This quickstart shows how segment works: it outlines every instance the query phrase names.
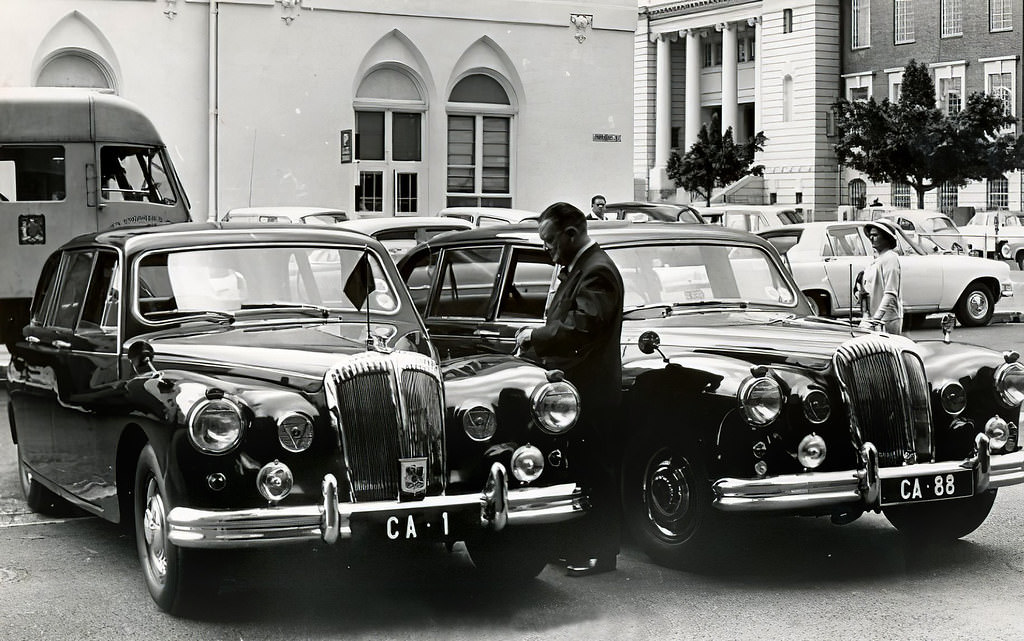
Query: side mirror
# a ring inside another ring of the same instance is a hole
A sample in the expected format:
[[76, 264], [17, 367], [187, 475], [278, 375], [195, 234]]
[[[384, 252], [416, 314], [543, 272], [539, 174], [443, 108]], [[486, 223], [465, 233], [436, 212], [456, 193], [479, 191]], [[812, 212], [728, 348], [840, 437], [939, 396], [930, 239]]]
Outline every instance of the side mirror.
[[141, 340], [133, 343], [128, 347], [127, 355], [129, 360], [137, 373], [149, 372], [150, 373], [158, 372], [153, 364], [154, 351], [151, 345], [147, 341]]

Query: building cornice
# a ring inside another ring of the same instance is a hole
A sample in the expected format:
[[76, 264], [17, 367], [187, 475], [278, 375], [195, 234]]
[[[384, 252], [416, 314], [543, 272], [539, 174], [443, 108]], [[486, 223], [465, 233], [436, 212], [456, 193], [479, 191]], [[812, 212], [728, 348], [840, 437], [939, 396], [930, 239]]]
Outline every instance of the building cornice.
[[650, 5], [644, 8], [649, 16], [654, 19], [677, 16], [706, 11], [710, 9], [728, 8], [738, 6], [754, 4], [760, 5], [762, 0], [683, 0], [654, 6]]

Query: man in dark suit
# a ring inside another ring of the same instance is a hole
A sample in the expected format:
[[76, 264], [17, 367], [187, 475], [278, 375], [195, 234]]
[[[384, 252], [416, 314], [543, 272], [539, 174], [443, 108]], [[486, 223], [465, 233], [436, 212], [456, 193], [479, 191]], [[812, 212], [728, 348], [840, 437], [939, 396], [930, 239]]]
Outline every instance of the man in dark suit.
[[591, 493], [592, 507], [587, 517], [580, 522], [583, 527], [578, 547], [566, 557], [569, 576], [581, 576], [615, 569], [620, 540], [620, 505], [617, 480], [617, 459], [612, 435], [615, 430], [621, 397], [621, 353], [620, 342], [623, 302], [623, 283], [617, 267], [604, 250], [588, 236], [586, 216], [572, 204], [560, 202], [548, 207], [539, 217], [539, 235], [555, 264], [562, 266], [559, 275], [560, 282], [547, 308], [545, 325], [534, 329], [525, 328], [517, 334], [517, 347], [531, 349], [548, 368], [564, 370], [566, 379], [576, 386], [581, 396], [580, 430], [583, 436], [583, 460], [575, 463], [584, 473]]

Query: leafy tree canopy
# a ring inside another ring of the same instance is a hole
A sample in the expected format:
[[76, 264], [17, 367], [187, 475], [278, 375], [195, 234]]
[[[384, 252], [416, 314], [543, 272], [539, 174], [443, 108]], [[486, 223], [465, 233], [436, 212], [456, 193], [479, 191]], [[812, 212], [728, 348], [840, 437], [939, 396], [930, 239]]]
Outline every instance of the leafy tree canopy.
[[899, 98], [896, 103], [884, 98], [880, 103], [872, 99], [852, 102], [842, 98], [834, 103], [839, 137], [835, 149], [840, 162], [864, 173], [874, 182], [907, 183], [916, 190], [919, 208], [923, 208], [925, 193], [944, 183], [962, 187], [969, 181], [1001, 177], [1008, 171], [1024, 166], [1024, 138], [1007, 131], [1018, 120], [1008, 113], [1000, 98], [982, 93], [971, 93], [958, 113], [949, 115], [936, 105], [935, 88], [927, 66], [911, 60], [904, 70]]
[[763, 175], [763, 165], [753, 166], [755, 152], [762, 151], [766, 139], [763, 132], [759, 132], [746, 144], [736, 144], [733, 139], [732, 127], [728, 128], [723, 135], [717, 114], [712, 116], [711, 125], [703, 125], [697, 139], [683, 157], [674, 151], [668, 160], [667, 173], [677, 186], [699, 195], [709, 206], [713, 190], [729, 185], [747, 175]]

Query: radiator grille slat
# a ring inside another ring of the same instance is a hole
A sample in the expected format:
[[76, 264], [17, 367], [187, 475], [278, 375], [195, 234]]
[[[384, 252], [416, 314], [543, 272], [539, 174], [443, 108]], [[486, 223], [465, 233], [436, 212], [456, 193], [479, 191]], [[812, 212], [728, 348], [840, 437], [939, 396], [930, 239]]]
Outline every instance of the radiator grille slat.
[[402, 475], [399, 458], [426, 458], [426, 491], [437, 494], [444, 486], [444, 449], [443, 406], [439, 371], [435, 363], [425, 356], [401, 352], [389, 354], [368, 353], [354, 357], [328, 375], [328, 384], [332, 386], [346, 463], [351, 501], [396, 500], [400, 495]]
[[835, 360], [836, 370], [848, 398], [851, 423], [855, 439], [872, 442], [878, 451], [880, 463], [883, 467], [897, 466], [916, 461], [918, 456], [931, 457], [931, 421], [929, 388], [920, 359], [914, 354], [886, 342], [884, 338], [871, 336], [852, 339], [837, 349]]

